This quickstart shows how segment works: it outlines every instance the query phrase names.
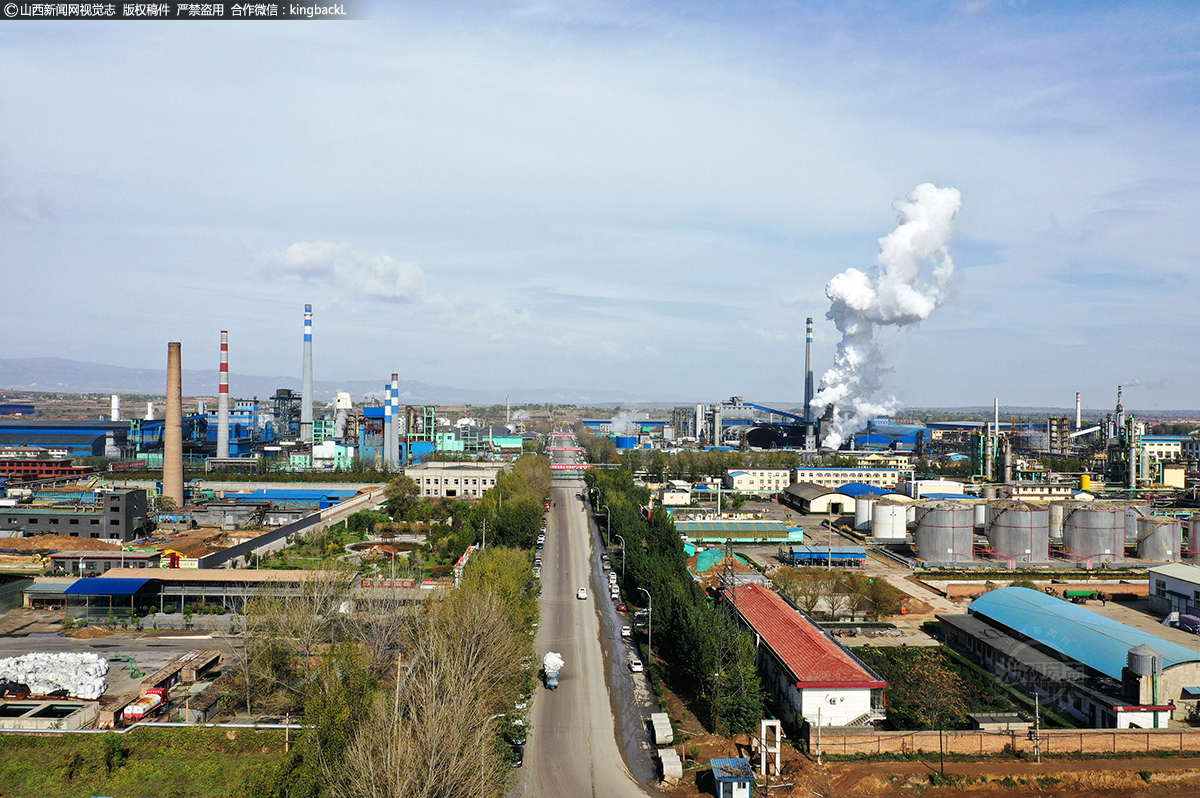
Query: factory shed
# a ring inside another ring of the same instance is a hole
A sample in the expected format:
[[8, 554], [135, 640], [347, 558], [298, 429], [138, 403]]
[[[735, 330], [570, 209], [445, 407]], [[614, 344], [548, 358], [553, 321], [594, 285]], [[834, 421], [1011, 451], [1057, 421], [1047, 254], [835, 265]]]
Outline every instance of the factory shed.
[[67, 601], [67, 618], [95, 620], [112, 616], [118, 618], [129, 617], [141, 608], [157, 608], [161, 581], [153, 578], [81, 578], [64, 591]]
[[742, 542], [774, 542], [790, 540], [803, 541], [803, 529], [790, 527], [781, 521], [763, 520], [721, 520], [676, 521], [676, 530], [690, 542], [706, 542], [723, 543], [727, 541]]
[[1100, 728], [1165, 728], [1168, 718], [1185, 719], [1200, 703], [1200, 653], [1055, 597], [1027, 588], [1011, 587], [989, 592], [969, 605], [968, 616], [939, 615], [948, 643], [1010, 683], [1036, 691], [1046, 703], [1080, 723]]
[[723, 597], [740, 621], [756, 634], [758, 668], [764, 685], [781, 719], [795, 728], [807, 721], [810, 725], [833, 726], [862, 725], [883, 717], [883, 693], [886, 683], [848, 650], [837, 642], [782, 596], [760, 585], [749, 584], [725, 591]]
[[854, 498], [861, 496], [874, 496], [880, 498], [890, 498], [903, 495], [884, 487], [858, 482], [851, 482], [841, 485], [836, 489], [838, 493]]
[[855, 502], [852, 497], [837, 490], [812, 483], [799, 482], [789, 485], [783, 492], [781, 499], [783, 504], [802, 513], [843, 515]]
[[867, 559], [866, 549], [861, 546], [811, 546], [806, 545], [781, 548], [779, 552], [779, 560], [796, 567], [820, 565], [863, 567]]
[[[1200, 615], [1200, 566], [1181, 563], [1174, 563], [1149, 568], [1149, 602], [1152, 610], [1163, 615], [1173, 612], [1178, 612], [1182, 615]], [[1200, 526], [1195, 529], [1200, 532]]]

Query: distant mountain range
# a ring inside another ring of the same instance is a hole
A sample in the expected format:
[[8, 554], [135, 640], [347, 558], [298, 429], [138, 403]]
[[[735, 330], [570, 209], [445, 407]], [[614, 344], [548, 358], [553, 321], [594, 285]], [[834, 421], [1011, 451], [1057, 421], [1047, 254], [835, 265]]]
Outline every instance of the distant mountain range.
[[[110, 393], [161, 396], [165, 395], [166, 369], [132, 368], [54, 358], [0, 359], [0, 389], [72, 393]], [[504, 404], [506, 392], [502, 390], [472, 389], [430, 385], [412, 380], [400, 380], [401, 402], [413, 404], [475, 405]], [[546, 403], [588, 405], [630, 404], [638, 398], [616, 391], [585, 391], [554, 389], [515, 389], [510, 392], [512, 404]], [[230, 373], [231, 394], [236, 398], [267, 398], [280, 388], [300, 391], [301, 379], [290, 376], [267, 377]], [[314, 396], [319, 401], [332, 402], [338, 390], [349, 392], [356, 402], [368, 395], [383, 395], [383, 381], [353, 380], [340, 381], [314, 380]], [[184, 396], [215, 396], [219, 378], [218, 370], [185, 370], [182, 375]]]

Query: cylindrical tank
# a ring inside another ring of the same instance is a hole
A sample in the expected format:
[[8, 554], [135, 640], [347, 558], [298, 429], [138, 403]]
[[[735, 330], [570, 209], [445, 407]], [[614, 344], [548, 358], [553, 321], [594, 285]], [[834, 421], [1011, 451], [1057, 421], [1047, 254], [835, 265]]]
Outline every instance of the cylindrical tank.
[[988, 519], [987, 515], [988, 505], [983, 502], [973, 505], [974, 525], [978, 528], [982, 528], [986, 526]]
[[1125, 515], [1124, 506], [1090, 502], [1074, 507], [1065, 507], [1063, 538], [1065, 550], [1069, 553], [1090, 559], [1093, 563], [1115, 562], [1124, 560]]
[[871, 528], [874, 512], [874, 505], [878, 501], [878, 497], [874, 495], [861, 495], [855, 498], [855, 530], [866, 530]]
[[1125, 542], [1133, 542], [1137, 540], [1139, 536], [1138, 520], [1148, 515], [1148, 505], [1143, 503], [1129, 504], [1125, 506]]
[[914, 503], [910, 503], [906, 505], [906, 522], [911, 524], [916, 522], [917, 518], [917, 505]]
[[1173, 518], [1159, 517], [1142, 517], [1137, 520], [1137, 558], [1157, 562], [1177, 562], [1181, 559], [1182, 539], [1182, 530], [1180, 522]]
[[988, 499], [995, 499], [997, 496], [997, 490], [993, 487], [985, 487], [982, 491], [983, 498]]
[[1017, 563], [1034, 563], [1049, 561], [1049, 511], [1047, 507], [1021, 502], [1008, 502], [996, 507], [996, 514], [988, 526], [987, 534], [993, 553]]
[[1049, 530], [1051, 539], [1061, 540], [1063, 535], [1065, 512], [1065, 508], [1064, 504], [1056, 502], [1050, 504], [1048, 508]]
[[1091, 476], [1086, 474], [1080, 476], [1080, 491], [1090, 491], [1091, 487]]
[[965, 562], [973, 559], [974, 524], [974, 511], [972, 506], [950, 502], [923, 503], [915, 534], [915, 546], [920, 558], [928, 562]]
[[1162, 675], [1162, 654], [1144, 643], [1136, 647], [1130, 648], [1127, 652], [1127, 665], [1130, 672], [1136, 676]]
[[874, 507], [872, 525], [872, 536], [879, 539], [896, 540], [902, 540], [906, 539], [907, 521], [907, 507], [904, 503], [882, 500], [876, 502]]
[[637, 438], [634, 436], [615, 436], [615, 442], [616, 448], [622, 450], [637, 448]]

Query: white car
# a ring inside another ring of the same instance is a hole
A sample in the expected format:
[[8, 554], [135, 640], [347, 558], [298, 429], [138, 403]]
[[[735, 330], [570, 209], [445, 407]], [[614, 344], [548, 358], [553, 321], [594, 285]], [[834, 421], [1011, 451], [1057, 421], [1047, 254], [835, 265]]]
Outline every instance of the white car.
[[586, 588], [582, 587], [577, 590], [577, 599], [586, 600], [588, 596]]
[[621, 632], [621, 636], [624, 638], [630, 638], [632, 633], [632, 627], [627, 625], [622, 627]]
[[628, 662], [628, 666], [630, 671], [636, 673], [643, 672], [644, 669], [643, 664], [640, 660], [634, 659], [629, 659]]

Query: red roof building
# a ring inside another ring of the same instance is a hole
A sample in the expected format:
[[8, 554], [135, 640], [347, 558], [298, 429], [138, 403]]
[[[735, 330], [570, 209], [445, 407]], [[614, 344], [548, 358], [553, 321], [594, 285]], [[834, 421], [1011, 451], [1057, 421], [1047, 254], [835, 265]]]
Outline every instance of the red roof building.
[[865, 725], [883, 717], [883, 691], [887, 683], [803, 613], [777, 593], [757, 584], [746, 584], [725, 592], [724, 597], [742, 623], [754, 632], [759, 653], [758, 664], [766, 688], [783, 719], [798, 726], [805, 720], [814, 725], [831, 726]]

